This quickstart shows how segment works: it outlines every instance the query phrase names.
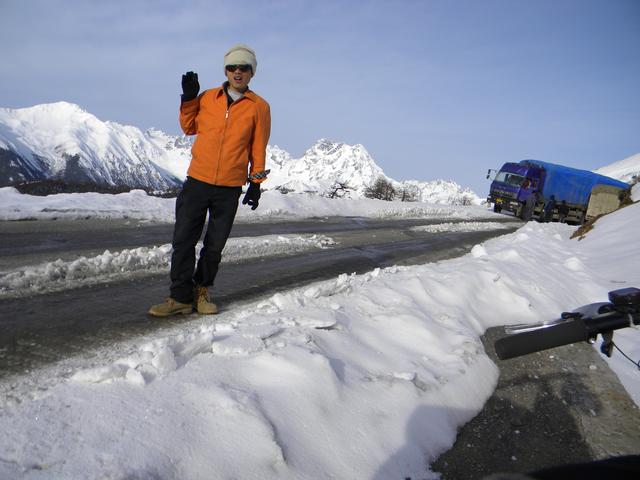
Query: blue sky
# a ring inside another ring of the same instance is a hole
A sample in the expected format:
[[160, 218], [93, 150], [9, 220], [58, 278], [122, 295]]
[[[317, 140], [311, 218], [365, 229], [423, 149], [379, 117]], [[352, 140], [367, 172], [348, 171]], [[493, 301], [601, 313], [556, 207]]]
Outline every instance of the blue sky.
[[507, 161], [534, 158], [592, 170], [640, 152], [640, 0], [489, 0], [321, 1], [304, 0], [242, 1], [154, 1], [0, 0], [0, 106], [15, 108], [63, 100], [76, 103], [101, 119], [180, 134], [177, 118], [181, 73], [196, 70], [204, 89], [223, 82], [223, 52], [234, 43], [246, 43], [257, 51], [258, 68], [250, 87], [271, 103], [273, 124], [271, 142], [299, 157], [319, 138], [363, 144], [388, 175], [396, 179], [451, 179], [483, 196], [487, 193], [486, 171]]

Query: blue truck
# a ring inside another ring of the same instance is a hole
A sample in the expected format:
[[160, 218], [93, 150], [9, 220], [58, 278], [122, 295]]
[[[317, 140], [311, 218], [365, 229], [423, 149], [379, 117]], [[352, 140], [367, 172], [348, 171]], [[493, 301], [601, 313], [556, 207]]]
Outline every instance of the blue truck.
[[[602, 208], [594, 208], [594, 201], [602, 202], [603, 194], [592, 195], [596, 192], [608, 192], [608, 196], [617, 198], [620, 192], [629, 188], [628, 184], [596, 173], [536, 160], [529, 159], [514, 163], [505, 163], [497, 173], [491, 184], [487, 201], [492, 204], [495, 212], [508, 211], [523, 219], [526, 214], [525, 205], [533, 206], [531, 212], [535, 215], [541, 216], [545, 205], [553, 197], [556, 207], [552, 214], [553, 219], [558, 218], [558, 207], [565, 202], [566, 206], [564, 216], [568, 223], [582, 224], [589, 219], [588, 211], [602, 211]], [[486, 177], [490, 178], [491, 169]]]

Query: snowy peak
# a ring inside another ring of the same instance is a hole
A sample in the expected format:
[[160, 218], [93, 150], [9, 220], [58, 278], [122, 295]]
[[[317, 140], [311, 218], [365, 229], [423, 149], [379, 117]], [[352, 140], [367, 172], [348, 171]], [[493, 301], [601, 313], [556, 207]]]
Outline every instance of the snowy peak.
[[100, 122], [95, 116], [89, 113], [76, 104], [61, 101], [56, 103], [42, 104], [18, 109], [0, 108], [0, 113], [10, 126], [19, 130], [20, 125], [40, 128], [41, 132], [58, 129], [62, 126], [72, 126], [70, 125], [86, 122]]
[[342, 184], [350, 188], [349, 197], [363, 197], [367, 189], [373, 186], [380, 177], [391, 184], [400, 195], [409, 196], [415, 201], [444, 204], [477, 204], [482, 201], [475, 193], [468, 189], [464, 189], [454, 182], [441, 180], [429, 182], [413, 180], [400, 182], [387, 177], [381, 167], [377, 165], [365, 147], [359, 144], [351, 145], [323, 138], [319, 140], [298, 159], [292, 159], [290, 155], [277, 147], [268, 149], [268, 166], [272, 171], [268, 182], [263, 185], [266, 189], [276, 188], [283, 191], [300, 192], [312, 192], [320, 194], [329, 194], [335, 185]]
[[352, 146], [341, 142], [335, 142], [325, 139], [320, 139], [309, 149], [305, 153], [302, 158], [309, 162], [318, 162], [335, 166], [340, 166], [356, 168], [371, 167], [382, 172], [382, 170], [375, 163], [367, 151], [362, 145], [358, 144]]
[[267, 168], [272, 169], [272, 167], [281, 168], [287, 164], [292, 161], [291, 155], [286, 151], [277, 146], [267, 145], [266, 156]]
[[170, 135], [160, 130], [153, 128], [149, 128], [144, 133], [147, 138], [168, 151], [175, 150], [183, 151], [185, 150], [189, 152], [193, 144], [193, 138], [186, 136], [178, 136]]
[[[34, 153], [46, 157], [48, 153], [55, 153], [52, 159], [51, 167], [56, 171], [64, 163], [61, 158], [62, 154], [73, 156], [81, 152], [85, 144], [96, 138], [103, 138], [108, 129], [107, 125], [76, 105], [65, 102], [58, 102], [19, 109], [0, 109], [0, 120], [14, 136], [20, 146], [26, 147]], [[8, 143], [0, 132], [0, 146], [6, 147]]]
[[346, 184], [359, 195], [363, 194], [366, 187], [372, 185], [378, 177], [384, 176], [382, 169], [377, 165], [362, 145], [351, 146], [341, 142], [335, 142], [325, 139], [321, 139], [305, 152], [301, 158], [292, 160], [288, 154], [284, 155], [280, 149], [275, 155], [277, 161], [274, 163], [270, 179], [275, 187], [293, 191], [304, 191], [322, 193], [327, 191], [334, 183], [338, 182]]
[[361, 146], [360, 145], [352, 146], [346, 145], [342, 142], [333, 142], [327, 139], [323, 138], [315, 143], [312, 147], [305, 152], [305, 156], [312, 156], [316, 155], [323, 156], [330, 156], [340, 152], [345, 148], [350, 149], [354, 149]]
[[3, 156], [10, 159], [10, 171], [0, 170], [0, 179], [4, 185], [16, 181], [49, 178], [61, 179], [70, 182], [88, 182], [103, 185], [164, 189], [178, 184], [178, 179], [161, 166], [166, 155], [165, 150], [149, 140], [138, 128], [107, 121], [103, 122], [77, 105], [65, 102], [58, 102], [19, 109], [0, 109], [0, 147]]
[[164, 133], [166, 132], [151, 128], [146, 130], [144, 134], [147, 140], [157, 147], [163, 154], [154, 159], [154, 163], [170, 173], [178, 179], [185, 180], [191, 157], [191, 150], [193, 143], [193, 137], [184, 136], [175, 136]]

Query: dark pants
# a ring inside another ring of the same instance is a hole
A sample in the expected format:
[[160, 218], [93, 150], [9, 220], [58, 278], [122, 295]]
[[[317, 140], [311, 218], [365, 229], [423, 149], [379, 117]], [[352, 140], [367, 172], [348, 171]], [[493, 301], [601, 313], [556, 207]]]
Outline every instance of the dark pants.
[[[230, 234], [238, 206], [238, 200], [243, 187], [228, 187], [211, 185], [188, 177], [176, 201], [176, 221], [174, 230], [170, 277], [171, 281], [171, 298], [182, 303], [191, 303], [193, 299], [193, 283], [207, 287], [213, 285], [221, 259], [221, 253]], [[195, 247], [202, 233], [208, 211], [209, 220], [198, 262], [195, 267]]]

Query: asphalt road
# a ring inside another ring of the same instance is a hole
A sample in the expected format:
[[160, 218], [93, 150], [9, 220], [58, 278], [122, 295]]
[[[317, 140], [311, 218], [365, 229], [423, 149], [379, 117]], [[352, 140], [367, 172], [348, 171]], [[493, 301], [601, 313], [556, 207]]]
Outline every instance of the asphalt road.
[[[65, 260], [76, 258], [82, 255], [89, 257], [101, 254], [107, 249], [113, 250], [170, 243], [172, 238], [173, 224], [124, 219], [105, 220], [89, 219], [45, 221], [20, 221], [0, 222], [0, 271], [11, 269], [26, 265], [32, 265], [58, 258]], [[382, 234], [392, 241], [412, 226], [461, 221], [456, 219], [428, 220], [414, 219], [392, 220], [380, 220], [355, 217], [324, 217], [290, 222], [235, 223], [230, 237], [238, 237], [294, 233], [310, 233], [331, 235], [341, 232], [360, 232], [361, 236], [359, 240], [366, 243], [376, 242], [376, 234]], [[505, 217], [500, 220], [518, 226], [519, 222], [511, 217]]]

